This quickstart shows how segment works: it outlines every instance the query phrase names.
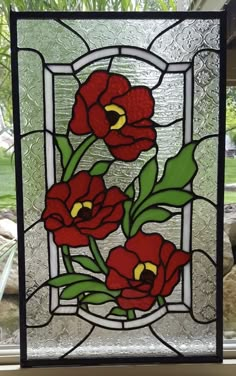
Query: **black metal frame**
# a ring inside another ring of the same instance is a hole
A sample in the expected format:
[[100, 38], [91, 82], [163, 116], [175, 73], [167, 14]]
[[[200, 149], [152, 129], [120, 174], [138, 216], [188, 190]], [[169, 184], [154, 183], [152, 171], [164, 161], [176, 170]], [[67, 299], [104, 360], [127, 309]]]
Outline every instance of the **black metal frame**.
[[[11, 60], [12, 74], [13, 108], [15, 147], [15, 161], [17, 193], [17, 216], [18, 238], [19, 281], [20, 291], [20, 331], [21, 365], [22, 367], [87, 365], [120, 364], [137, 363], [135, 364], [156, 363], [179, 363], [222, 362], [223, 356], [223, 311], [222, 307], [223, 297], [223, 225], [224, 203], [223, 199], [224, 193], [224, 169], [225, 135], [226, 69], [226, 11], [218, 12], [27, 12], [17, 12], [11, 11], [10, 17], [12, 62]], [[67, 19], [166, 19], [177, 19], [181, 20], [190, 19], [220, 19], [220, 76], [219, 131], [218, 175], [217, 207], [218, 205], [217, 220], [217, 283], [216, 306], [217, 311], [216, 334], [216, 355], [211, 356], [161, 357], [123, 357], [105, 358], [61, 359], [53, 360], [47, 359], [31, 360], [27, 360], [26, 320], [25, 277], [24, 242], [24, 222], [22, 178], [21, 155], [20, 132], [19, 91], [18, 66], [17, 29], [17, 20], [24, 19], [60, 19], [58, 18]]]

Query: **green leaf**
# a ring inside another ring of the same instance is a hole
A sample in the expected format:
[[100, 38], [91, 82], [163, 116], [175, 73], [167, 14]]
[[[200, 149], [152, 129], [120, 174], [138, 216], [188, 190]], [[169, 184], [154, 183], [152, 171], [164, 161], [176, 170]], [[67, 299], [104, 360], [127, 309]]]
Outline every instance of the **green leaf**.
[[167, 160], [162, 178], [155, 186], [153, 192], [155, 193], [161, 190], [173, 188], [182, 188], [192, 181], [197, 171], [197, 164], [194, 158], [194, 152], [197, 145], [197, 141], [192, 143], [188, 144], [181, 149], [177, 155]]
[[126, 316], [127, 314], [128, 313], [124, 310], [120, 308], [116, 307], [115, 307], [111, 309], [111, 312], [110, 310], [108, 317], [109, 315], [122, 316]]
[[115, 299], [114, 297], [105, 293], [94, 293], [87, 295], [83, 300], [82, 298], [82, 303], [93, 304], [97, 305], [98, 304], [102, 304], [110, 301], [114, 301]]
[[165, 305], [165, 298], [160, 295], [158, 296], [157, 297], [157, 301], [160, 307], [164, 305]]
[[92, 167], [89, 172], [91, 176], [104, 175], [108, 170], [110, 166], [113, 162], [113, 160], [111, 161], [100, 161], [95, 163]]
[[124, 213], [122, 223], [122, 230], [126, 237], [130, 236], [129, 235], [130, 229], [130, 213], [132, 206], [132, 201], [129, 200], [124, 203]]
[[110, 295], [115, 297], [119, 295], [120, 291], [117, 290], [111, 291], [106, 287], [104, 283], [96, 281], [82, 281], [84, 282], [75, 283], [72, 285], [65, 288], [62, 293], [61, 296], [62, 299], [72, 299], [76, 297], [82, 293], [91, 292], [102, 292]]
[[93, 277], [89, 275], [76, 273], [72, 274], [64, 274], [51, 279], [46, 282], [51, 286], [55, 287], [59, 287], [72, 284], [76, 282], [85, 281], [93, 279]]
[[134, 182], [132, 182], [126, 189], [124, 192], [130, 199], [133, 199], [135, 195]]
[[168, 190], [164, 190], [152, 195], [144, 201], [142, 205], [140, 206], [136, 212], [135, 218], [142, 212], [149, 207], [156, 205], [164, 205], [176, 207], [181, 207], [185, 205], [192, 200], [195, 196], [193, 193], [186, 191], [178, 189], [166, 189]]
[[130, 236], [134, 236], [138, 231], [142, 225], [148, 222], [163, 222], [167, 220], [171, 217], [173, 213], [165, 209], [161, 208], [156, 208], [158, 209], [149, 209], [141, 213], [134, 222], [130, 232]]
[[129, 235], [130, 227], [130, 213], [133, 203], [133, 201], [132, 201], [135, 195], [134, 182], [134, 180], [126, 189], [124, 193], [131, 199], [129, 200], [127, 200], [124, 204], [124, 213], [122, 223], [122, 230], [126, 237], [130, 236]]
[[152, 191], [154, 186], [155, 186], [156, 181], [158, 172], [158, 166], [156, 158], [156, 155], [148, 161], [143, 167], [139, 175], [139, 196], [132, 209], [132, 214], [134, 213], [136, 209]]
[[71, 178], [75, 171], [81, 159], [90, 146], [95, 142], [97, 138], [96, 137], [94, 134], [90, 134], [85, 140], [81, 142], [77, 148], [73, 153], [65, 169], [62, 179], [62, 181], [66, 182]]
[[91, 271], [95, 273], [101, 273], [101, 271], [99, 267], [95, 261], [91, 258], [87, 256], [75, 256], [71, 258], [73, 259], [72, 260], [78, 263], [86, 269]]
[[61, 155], [61, 161], [63, 168], [65, 168], [73, 152], [73, 149], [71, 144], [67, 136], [60, 135], [56, 135], [58, 136], [55, 136], [56, 141], [56, 145]]

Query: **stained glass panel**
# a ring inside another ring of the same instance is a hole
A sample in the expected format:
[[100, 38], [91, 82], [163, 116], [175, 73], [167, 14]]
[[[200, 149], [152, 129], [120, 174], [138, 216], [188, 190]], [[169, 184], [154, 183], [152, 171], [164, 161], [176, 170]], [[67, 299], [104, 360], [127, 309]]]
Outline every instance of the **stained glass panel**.
[[21, 302], [21, 360], [23, 366], [59, 364], [89, 364], [127, 362], [157, 362], [222, 361], [222, 231], [224, 128], [224, 13], [12, 13], [12, 53], [18, 206], [18, 218]]

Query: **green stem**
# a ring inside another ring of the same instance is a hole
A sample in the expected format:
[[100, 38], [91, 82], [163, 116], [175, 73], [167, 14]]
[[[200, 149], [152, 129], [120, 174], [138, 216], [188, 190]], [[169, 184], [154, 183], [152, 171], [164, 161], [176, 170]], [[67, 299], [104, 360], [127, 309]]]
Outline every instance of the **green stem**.
[[70, 251], [68, 246], [67, 245], [63, 245], [62, 248], [62, 255], [64, 264], [67, 272], [69, 273], [73, 273], [74, 271], [74, 270], [71, 260]]
[[89, 236], [89, 246], [92, 254], [99, 267], [104, 274], [108, 274], [108, 269], [103, 259], [97, 246], [96, 242], [93, 237]]
[[127, 316], [128, 320], [132, 320], [136, 318], [136, 316], [134, 310], [131, 309], [127, 311]]
[[160, 307], [164, 306], [166, 303], [165, 298], [161, 296], [157, 296], [157, 301]]
[[74, 152], [71, 157], [65, 169], [64, 173], [62, 177], [62, 181], [66, 182], [67, 181], [70, 179], [74, 172], [80, 160], [86, 151], [96, 140], [96, 136], [95, 135], [91, 135], [85, 139], [78, 147]]
[[[63, 260], [67, 273], [74, 273], [74, 268], [71, 260], [70, 251], [69, 247], [67, 245], [63, 245], [62, 248], [62, 252]], [[79, 301], [80, 301], [86, 296], [83, 293], [78, 296]], [[84, 309], [85, 308], [88, 306], [84, 305]]]

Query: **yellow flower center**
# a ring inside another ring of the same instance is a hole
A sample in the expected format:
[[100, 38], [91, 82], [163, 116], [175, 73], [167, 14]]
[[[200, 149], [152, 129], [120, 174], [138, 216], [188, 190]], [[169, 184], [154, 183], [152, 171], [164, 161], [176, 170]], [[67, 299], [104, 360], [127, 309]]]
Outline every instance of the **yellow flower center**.
[[86, 201], [82, 202], [76, 202], [73, 206], [71, 210], [71, 214], [72, 218], [81, 217], [81, 218], [86, 220], [91, 218], [92, 210], [92, 206], [93, 206], [91, 201]]
[[121, 128], [125, 125], [126, 121], [126, 116], [125, 112], [123, 108], [115, 104], [111, 104], [106, 106], [105, 107], [106, 115], [109, 123], [110, 125], [110, 129], [115, 130], [117, 130]]
[[134, 272], [134, 279], [138, 281], [140, 280], [147, 283], [152, 283], [155, 278], [155, 277], [157, 274], [157, 267], [155, 264], [148, 262], [144, 262], [146, 263], [140, 263], [135, 267]]

